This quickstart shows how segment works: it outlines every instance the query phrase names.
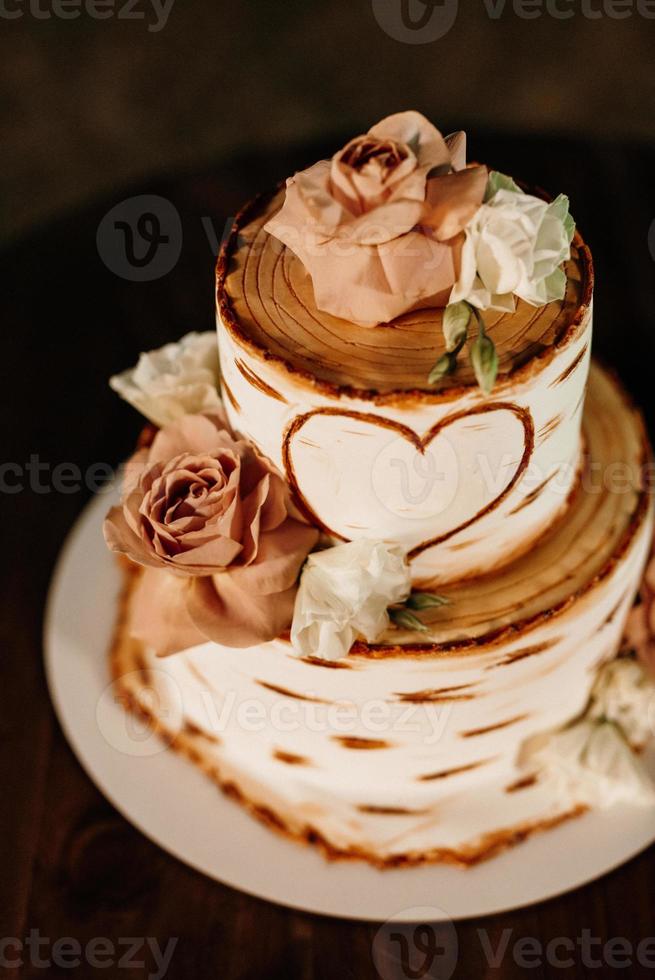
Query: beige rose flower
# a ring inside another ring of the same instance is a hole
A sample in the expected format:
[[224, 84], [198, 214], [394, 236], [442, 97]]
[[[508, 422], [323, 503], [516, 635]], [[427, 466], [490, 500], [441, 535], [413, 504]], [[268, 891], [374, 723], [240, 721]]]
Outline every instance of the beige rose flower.
[[274, 466], [246, 441], [232, 435], [223, 414], [187, 416], [158, 432], [149, 448], [139, 450], [127, 465], [122, 504], [110, 511], [103, 528], [109, 549], [124, 554], [148, 569], [136, 601], [135, 629], [138, 635], [161, 653], [170, 653], [209, 639], [228, 646], [241, 647], [272, 639], [290, 625], [300, 567], [317, 540], [318, 532], [306, 524], [293, 508], [285, 482]]
[[264, 228], [297, 254], [311, 277], [317, 308], [366, 327], [389, 321], [411, 309], [431, 305], [444, 305], [459, 273], [459, 254], [463, 241], [463, 230], [482, 202], [487, 182], [486, 167], [465, 167], [466, 138], [462, 132], [447, 139], [419, 113], [410, 111], [389, 116], [366, 133], [352, 140], [329, 161], [323, 160], [288, 180], [284, 205]]

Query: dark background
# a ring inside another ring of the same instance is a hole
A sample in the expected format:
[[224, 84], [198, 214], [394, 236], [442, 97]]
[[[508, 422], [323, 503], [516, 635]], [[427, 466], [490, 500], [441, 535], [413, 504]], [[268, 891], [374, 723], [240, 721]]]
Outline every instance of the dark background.
[[[24, 16], [0, 22], [0, 61], [2, 149], [1, 196], [7, 236], [48, 215], [134, 180], [230, 159], [236, 150], [254, 148], [263, 155], [290, 144], [360, 131], [391, 112], [411, 107], [423, 111], [447, 131], [449, 127], [596, 137], [605, 141], [652, 140], [655, 135], [654, 20], [643, 17], [636, 7], [655, 6], [651, 0], [531, 0], [521, 17], [510, 0], [433, 0], [436, 28], [447, 26], [456, 10], [453, 28], [431, 43], [406, 43], [424, 36], [402, 26], [401, 3], [409, 2], [409, 14], [418, 24], [425, 5], [412, 0], [175, 0], [166, 24], [158, 31], [150, 0], [139, 0], [131, 15], [144, 14], [141, 20], [118, 16], [96, 21], [82, 12], [77, 19], [37, 19], [28, 12], [30, 2], [45, 8], [58, 0], [3, 0], [3, 9], [18, 9]], [[384, 32], [374, 16], [373, 3], [388, 14], [394, 36]], [[116, 12], [127, 0], [116, 0]]]
[[[554, 192], [564, 191], [596, 261], [595, 350], [618, 370], [655, 426], [652, 392], [655, 319], [655, 57], [655, 23], [629, 4], [588, 0], [601, 17], [586, 17], [580, 2], [561, 0], [533, 20], [518, 15], [508, 1], [501, 16], [490, 18], [483, 0], [461, 0], [454, 24], [443, 36], [423, 44], [399, 19], [400, 0], [388, 0], [391, 34], [376, 21], [372, 0], [262, 0], [238, 3], [175, 0], [165, 27], [147, 31], [155, 16], [143, 0], [133, 9], [143, 20], [42, 17], [8, 0], [2, 10], [21, 10], [23, 16], [0, 20], [0, 147], [0, 241], [3, 402], [2, 458], [23, 467], [33, 454], [46, 466], [41, 483], [1, 497], [5, 560], [0, 567], [0, 937], [73, 936], [83, 943], [94, 936], [180, 937], [168, 976], [280, 980], [377, 977], [370, 950], [378, 927], [335, 922], [283, 911], [210, 882], [157, 849], [121, 818], [87, 779], [65, 743], [50, 707], [41, 664], [41, 621], [47, 585], [62, 540], [89, 496], [88, 487], [62, 494], [49, 488], [48, 476], [59, 463], [116, 465], [132, 448], [140, 418], [107, 389], [107, 376], [133, 363], [138, 353], [194, 329], [213, 328], [212, 272], [214, 240], [244, 200], [395, 110], [417, 107], [443, 129], [467, 128], [472, 156]], [[614, 974], [611, 966], [593, 967], [578, 954], [574, 968], [544, 964], [526, 972], [508, 953], [497, 969], [489, 967], [477, 930], [484, 927], [494, 948], [510, 928], [511, 944], [524, 937], [580, 937], [585, 929], [605, 941], [622, 937], [634, 945], [654, 933], [655, 855], [652, 849], [612, 875], [563, 898], [487, 921], [460, 924], [457, 977], [595, 977]], [[179, 257], [170, 270], [149, 282], [133, 282], [110, 269], [96, 233], [104, 215], [125, 199], [152, 192], [172, 202], [180, 216]], [[23, 966], [20, 977], [96, 976], [88, 965], [74, 971]], [[107, 979], [145, 976], [143, 968], [96, 971]], [[652, 972], [633, 964], [623, 975], [648, 976]], [[559, 20], [552, 11], [573, 10], [573, 17]], [[456, 8], [444, 0], [442, 18]]]

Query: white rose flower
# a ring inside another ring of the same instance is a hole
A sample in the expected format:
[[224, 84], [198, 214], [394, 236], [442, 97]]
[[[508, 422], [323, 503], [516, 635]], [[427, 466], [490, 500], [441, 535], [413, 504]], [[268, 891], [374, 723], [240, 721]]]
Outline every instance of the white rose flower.
[[373, 643], [389, 625], [387, 609], [392, 604], [404, 601], [411, 592], [411, 576], [404, 552], [397, 546], [374, 540], [361, 539], [322, 550], [310, 555], [302, 573], [296, 598], [291, 634], [292, 645], [299, 656], [311, 656], [332, 660], [346, 656], [356, 638], [360, 636]]
[[515, 310], [515, 295], [536, 307], [564, 297], [567, 278], [560, 265], [569, 258], [574, 225], [568, 213], [568, 199], [562, 195], [549, 204], [540, 199], [522, 192], [505, 177], [495, 184], [500, 187], [478, 210], [465, 229], [465, 240], [462, 251], [460, 276], [451, 293], [449, 303], [465, 301], [480, 309]]
[[585, 718], [575, 724], [537, 740], [524, 751], [523, 762], [551, 783], [553, 795], [558, 799], [600, 808], [607, 808], [617, 803], [650, 806], [655, 805], [655, 787], [644, 765], [628, 744], [620, 728], [612, 722], [600, 722]]
[[589, 716], [593, 719], [609, 721], [619, 725], [629, 743], [636, 747], [642, 747], [655, 733], [655, 685], [638, 661], [631, 658], [617, 658], [604, 665], [599, 672], [592, 694]]
[[221, 399], [219, 394], [220, 374], [216, 335], [214, 331], [200, 333], [189, 333], [176, 343], [170, 343], [157, 350], [141, 354], [136, 366], [110, 379], [110, 387], [157, 426], [164, 427], [186, 414], [196, 414], [221, 407]]
[[538, 736], [526, 743], [521, 750], [521, 764], [533, 771], [537, 770], [554, 784], [554, 791], [561, 798], [598, 807], [607, 807], [619, 802], [647, 805], [655, 805], [655, 786], [646, 768], [632, 747], [643, 747], [653, 734], [652, 724], [655, 707], [655, 686], [638, 662], [629, 658], [619, 658], [604, 664], [599, 670], [588, 707], [581, 719], [561, 730]]

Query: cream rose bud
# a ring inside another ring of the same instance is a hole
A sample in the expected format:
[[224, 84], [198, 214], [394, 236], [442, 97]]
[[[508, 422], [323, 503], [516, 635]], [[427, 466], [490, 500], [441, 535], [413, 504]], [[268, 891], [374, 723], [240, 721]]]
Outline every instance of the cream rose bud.
[[551, 782], [554, 796], [598, 807], [607, 807], [619, 802], [643, 805], [655, 805], [655, 786], [645, 766], [633, 749], [643, 746], [651, 733], [649, 724], [655, 690], [655, 686], [639, 662], [629, 658], [619, 658], [604, 664], [599, 670], [585, 714], [576, 722], [561, 730], [539, 735], [527, 742], [521, 749], [520, 764], [530, 772], [540, 771], [542, 780]]
[[450, 303], [466, 301], [480, 309], [494, 309], [511, 312], [515, 306], [515, 295], [535, 307], [564, 298], [567, 278], [560, 267], [569, 257], [574, 225], [568, 213], [568, 200], [562, 195], [550, 204], [540, 199], [517, 190], [499, 189], [476, 213], [465, 229], [465, 241], [462, 249], [460, 275], [450, 295]]
[[646, 806], [655, 806], [655, 787], [639, 757], [634, 753], [618, 726], [611, 722], [598, 722], [586, 719], [550, 735], [529, 758], [531, 769], [540, 771], [542, 780], [548, 782], [552, 788], [553, 797], [599, 808], [607, 808], [618, 803]]
[[379, 541], [362, 539], [332, 547], [309, 556], [302, 573], [295, 603], [291, 634], [292, 645], [299, 656], [312, 656], [334, 661], [346, 656], [354, 641], [360, 636], [373, 643], [389, 625], [388, 606], [404, 601], [411, 591], [411, 577], [405, 555], [400, 547]]
[[653, 726], [655, 722], [655, 684], [640, 662], [630, 657], [621, 657], [606, 664], [599, 673], [593, 690], [590, 717], [599, 720], [606, 720], [619, 726], [630, 744], [638, 748], [643, 747], [653, 734]]
[[110, 386], [125, 400], [144, 415], [149, 421], [162, 428], [185, 415], [213, 411], [221, 407], [219, 391], [220, 375], [217, 342], [215, 331], [201, 333], [189, 333], [176, 343], [170, 343], [158, 349], [141, 354], [136, 366], [110, 379]]

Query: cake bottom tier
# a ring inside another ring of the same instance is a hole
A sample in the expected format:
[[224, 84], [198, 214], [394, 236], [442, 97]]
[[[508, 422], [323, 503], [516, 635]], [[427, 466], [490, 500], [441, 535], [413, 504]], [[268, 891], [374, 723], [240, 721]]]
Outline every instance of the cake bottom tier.
[[356, 644], [347, 658], [336, 663], [296, 657], [285, 639], [240, 651], [209, 643], [161, 660], [130, 637], [130, 613], [139, 572], [126, 568], [126, 585], [111, 657], [116, 683], [127, 708], [147, 716], [165, 739], [269, 824], [295, 837], [321, 845], [329, 855], [360, 857], [382, 866], [438, 861], [472, 863], [585, 810], [575, 793], [555, 795], [549, 781], [519, 764], [520, 747], [530, 737], [565, 725], [584, 711], [598, 666], [617, 653], [652, 537], [652, 502], [643, 482], [649, 451], [641, 420], [611, 376], [593, 367], [584, 418], [585, 464], [580, 484], [563, 517], [533, 551], [497, 573], [447, 588], [450, 604], [431, 613], [429, 633], [416, 636], [392, 629], [376, 645]]

